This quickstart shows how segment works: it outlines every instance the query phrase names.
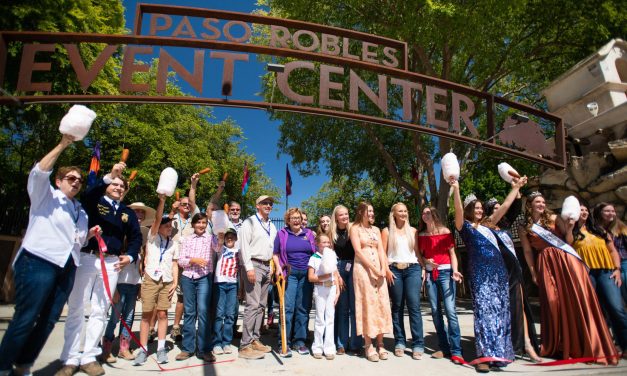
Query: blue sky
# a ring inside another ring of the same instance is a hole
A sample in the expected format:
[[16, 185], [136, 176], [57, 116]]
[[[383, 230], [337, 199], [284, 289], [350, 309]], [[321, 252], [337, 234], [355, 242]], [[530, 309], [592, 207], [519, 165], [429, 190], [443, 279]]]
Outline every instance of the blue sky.
[[[288, 155], [277, 155], [277, 145], [279, 137], [278, 122], [270, 121], [267, 111], [221, 107], [215, 107], [213, 111], [217, 122], [230, 117], [242, 128], [245, 139], [243, 143], [245, 151], [255, 156], [258, 163], [262, 164], [265, 173], [284, 193], [285, 185], [285, 165], [291, 161]], [[257, 62], [254, 54], [250, 54], [250, 62], [235, 62], [235, 78], [233, 86], [233, 98], [237, 99], [261, 101], [261, 96], [257, 95], [261, 90], [261, 77], [265, 72], [265, 65]], [[290, 170], [293, 182], [292, 194], [289, 198], [289, 206], [300, 206], [301, 202], [316, 193], [327, 178], [322, 167], [323, 174], [317, 176], [305, 177], [300, 176], [295, 167], [290, 165]], [[253, 0], [230, 1], [156, 0], [144, 0], [148, 3], [208, 8], [249, 13], [254, 9], [258, 8]], [[202, 96], [210, 97], [220, 97], [220, 84], [222, 72], [222, 64], [212, 59], [205, 65], [206, 76]], [[193, 51], [189, 49], [168, 48], [168, 52], [181, 61], [186, 68], [191, 70]], [[132, 30], [135, 16], [136, 0], [124, 0], [126, 24], [127, 29]], [[201, 96], [180, 79], [182, 89], [196, 96]], [[143, 33], [147, 34], [149, 20], [145, 19], [143, 23]], [[180, 17], [174, 17], [175, 26]]]

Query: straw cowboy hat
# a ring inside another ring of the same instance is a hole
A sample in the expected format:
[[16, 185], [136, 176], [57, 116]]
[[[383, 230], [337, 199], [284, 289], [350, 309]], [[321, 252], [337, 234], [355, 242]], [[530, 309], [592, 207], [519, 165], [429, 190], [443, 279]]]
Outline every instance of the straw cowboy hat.
[[145, 226], [150, 226], [154, 222], [156, 213], [156, 210], [145, 205], [144, 203], [140, 202], [136, 202], [131, 204], [128, 207], [134, 210], [144, 210], [145, 212], [145, 216], [144, 220], [140, 223], [140, 225]]

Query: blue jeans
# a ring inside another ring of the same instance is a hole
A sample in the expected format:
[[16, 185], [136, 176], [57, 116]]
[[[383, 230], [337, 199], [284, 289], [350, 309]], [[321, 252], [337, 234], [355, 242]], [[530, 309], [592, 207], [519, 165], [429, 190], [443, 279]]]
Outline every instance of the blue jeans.
[[[198, 356], [210, 351], [210, 346], [211, 326], [209, 322], [209, 309], [211, 302], [212, 279], [213, 275], [211, 274], [194, 280], [183, 275], [181, 277], [181, 286], [183, 290], [184, 320], [182, 335], [183, 336], [182, 345], [182, 350], [192, 354], [198, 350]], [[196, 320], [198, 323], [198, 330], [196, 334]]]
[[621, 262], [621, 280], [622, 278], [621, 292], [624, 303], [627, 304], [627, 259], [622, 259]]
[[60, 267], [34, 255], [23, 249], [14, 266], [15, 302], [15, 311], [0, 345], [0, 371], [11, 370], [13, 365], [31, 366], [35, 361], [59, 318], [73, 286], [76, 269], [72, 256], [70, 256], [64, 267]]
[[[135, 305], [140, 285], [128, 284], [123, 284], [121, 283], [117, 285], [117, 291], [119, 295], [119, 301], [113, 306], [109, 320], [103, 337], [110, 341], [113, 341], [115, 334], [115, 328], [120, 320], [120, 314], [124, 319], [125, 322], [131, 329], [133, 324], [135, 312]], [[130, 337], [128, 330], [121, 323], [119, 332], [121, 336], [128, 338]]]
[[424, 352], [424, 347], [423, 324], [420, 309], [420, 302], [422, 282], [422, 269], [419, 263], [414, 263], [402, 270], [401, 270], [390, 264], [390, 270], [396, 278], [393, 285], [389, 286], [389, 290], [392, 304], [391, 308], [393, 328], [393, 333], [395, 341], [395, 348], [400, 349], [404, 349], [406, 345], [406, 335], [404, 325], [404, 305], [407, 304], [412, 340], [412, 351], [417, 352]]
[[[297, 347], [304, 346], [307, 338], [309, 314], [311, 309], [313, 286], [308, 280], [307, 275], [308, 270], [300, 270], [292, 268], [287, 279], [284, 301], [285, 303], [285, 325], [288, 347], [292, 346]], [[281, 344], [280, 335], [280, 326], [279, 329], [279, 345]]]
[[610, 277], [613, 270], [605, 269], [590, 269], [589, 273], [592, 284], [595, 288], [602, 309], [608, 314], [615, 338], [623, 351], [627, 350], [627, 314], [624, 308], [621, 296], [620, 289]]
[[216, 306], [214, 326], [214, 333], [212, 343], [212, 347], [218, 346], [223, 347], [230, 345], [233, 338], [233, 328], [236, 317], [235, 314], [235, 307], [237, 303], [237, 293], [238, 283], [224, 283], [213, 283], [213, 295], [216, 302]]
[[[428, 273], [426, 282], [431, 308], [431, 312], [438, 339], [440, 350], [447, 356], [461, 356], [461, 339], [459, 323], [456, 311], [455, 301], [456, 295], [456, 287], [455, 283], [452, 279], [452, 270], [440, 270], [436, 282], [432, 281], [431, 272]], [[448, 324], [448, 331], [444, 323], [442, 312], [442, 301], [444, 304], [444, 308]]]
[[[339, 260], [338, 265], [338, 271], [345, 285], [345, 289], [341, 293], [336, 305], [335, 324], [335, 340], [337, 349], [342, 348], [347, 351], [351, 350], [355, 351], [359, 351], [363, 345], [363, 341], [362, 337], [356, 335], [355, 306], [355, 298], [353, 280], [353, 272], [354, 262], [351, 260]], [[350, 271], [346, 271], [346, 266], [349, 262], [351, 265]], [[349, 332], [350, 334], [350, 344], [349, 341]]]

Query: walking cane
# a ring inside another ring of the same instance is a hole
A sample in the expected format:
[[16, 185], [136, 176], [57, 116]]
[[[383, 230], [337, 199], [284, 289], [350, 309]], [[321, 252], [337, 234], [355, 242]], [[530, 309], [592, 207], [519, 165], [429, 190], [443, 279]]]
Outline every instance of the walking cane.
[[285, 327], [285, 307], [284, 303], [285, 285], [285, 279], [282, 274], [276, 278], [276, 285], [278, 292], [279, 296], [280, 312], [280, 318], [281, 340], [282, 347], [281, 350], [283, 355], [287, 354], [286, 328]]

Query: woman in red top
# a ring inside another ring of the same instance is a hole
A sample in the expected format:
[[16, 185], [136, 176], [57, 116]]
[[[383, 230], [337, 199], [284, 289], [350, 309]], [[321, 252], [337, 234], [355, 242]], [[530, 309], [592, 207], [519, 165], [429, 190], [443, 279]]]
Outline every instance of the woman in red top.
[[[458, 270], [457, 258], [455, 253], [453, 234], [442, 223], [435, 208], [427, 207], [423, 209], [418, 232], [418, 246], [425, 260], [428, 275], [426, 281], [431, 307], [432, 317], [437, 334], [440, 350], [432, 355], [436, 358], [446, 357], [451, 359], [456, 364], [461, 364], [461, 340], [460, 329], [455, 305], [456, 289], [455, 282], [461, 282], [463, 276]], [[443, 301], [448, 324], [448, 331], [444, 325], [442, 312], [440, 306]]]

